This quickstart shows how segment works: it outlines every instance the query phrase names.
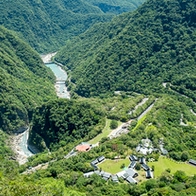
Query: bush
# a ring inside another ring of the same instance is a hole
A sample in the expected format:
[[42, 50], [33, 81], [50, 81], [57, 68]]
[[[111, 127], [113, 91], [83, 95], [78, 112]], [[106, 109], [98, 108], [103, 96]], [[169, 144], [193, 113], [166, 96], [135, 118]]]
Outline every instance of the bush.
[[112, 120], [110, 124], [110, 128], [113, 129], [117, 128], [118, 126], [118, 122], [116, 120]]

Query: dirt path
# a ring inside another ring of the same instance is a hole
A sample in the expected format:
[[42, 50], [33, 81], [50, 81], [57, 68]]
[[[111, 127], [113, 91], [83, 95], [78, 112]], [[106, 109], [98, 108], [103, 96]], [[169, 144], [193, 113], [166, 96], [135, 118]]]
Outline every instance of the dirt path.
[[47, 169], [49, 165], [49, 162], [46, 163], [37, 165], [38, 166], [32, 167], [28, 169], [24, 172], [21, 174], [30, 174], [36, 172], [38, 170], [40, 170]]

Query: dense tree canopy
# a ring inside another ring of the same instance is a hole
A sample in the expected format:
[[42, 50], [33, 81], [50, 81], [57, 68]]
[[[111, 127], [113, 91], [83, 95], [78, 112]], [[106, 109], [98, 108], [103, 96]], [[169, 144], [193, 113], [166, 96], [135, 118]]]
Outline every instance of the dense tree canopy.
[[[73, 101], [60, 99], [58, 100], [49, 102], [38, 108], [37, 108], [35, 113], [33, 117], [33, 125], [30, 139], [35, 145], [39, 145], [40, 142], [36, 141], [41, 137], [46, 144], [46, 146], [51, 148], [53, 144], [59, 144], [59, 142], [63, 142], [63, 144], [76, 141], [82, 139], [84, 140], [92, 138], [102, 131], [104, 124], [104, 117], [103, 112], [94, 105], [90, 104], [85, 101]], [[39, 147], [41, 148], [41, 144]]]
[[[34, 0], [30, 1], [22, 0], [6, 0], [1, 3], [0, 12], [0, 25], [3, 25], [7, 28], [16, 31], [20, 37], [24, 39], [34, 48], [39, 52], [56, 51], [61, 46], [63, 46], [66, 40], [71, 37], [79, 34], [83, 32], [95, 23], [100, 22], [108, 21], [117, 13], [134, 9], [145, 0], [129, 0], [127, 4], [126, 1], [108, 1], [103, 5], [109, 9], [104, 12], [99, 7], [101, 1], [94, 1], [90, 2], [85, 0], [55, 0], [57, 1], [49, 0]], [[113, 9], [110, 7], [113, 6]]]
[[[76, 83], [75, 92], [83, 96], [87, 96], [98, 95], [102, 93], [112, 92], [116, 90], [126, 90], [147, 93], [151, 93], [155, 91], [159, 92], [163, 89], [162, 82], [169, 82], [181, 86], [180, 90], [184, 93], [190, 89], [194, 89], [194, 78], [196, 57], [195, 52], [196, 39], [195, 26], [196, 4], [195, 0], [188, 1], [174, 0], [169, 1], [155, 0], [149, 0], [133, 13], [127, 13], [117, 17], [111, 22], [106, 25], [97, 25], [87, 31], [82, 35], [68, 42], [64, 48], [60, 51], [56, 57], [57, 60], [60, 61], [72, 69], [72, 76], [71, 81]], [[184, 81], [189, 77], [189, 86], [183, 86]]]
[[[140, 157], [144, 156], [136, 152], [136, 147], [142, 139], [149, 138], [155, 148], [154, 152], [146, 156], [147, 160], [158, 159], [160, 152], [160, 144], [164, 145], [168, 152], [167, 156], [178, 161], [186, 161], [190, 158], [196, 159], [196, 131], [195, 76], [195, 44], [196, 40], [195, 25], [195, 8], [196, 4], [195, 0], [150, 0], [132, 14], [124, 14], [115, 18], [110, 24], [97, 24], [82, 35], [69, 41], [63, 50], [59, 52], [56, 59], [66, 64], [72, 71], [73, 75], [69, 80], [77, 85], [70, 86], [70, 88], [79, 94], [87, 97], [107, 93], [99, 97], [86, 99], [75, 95], [75, 99], [69, 100], [56, 98], [53, 85], [54, 77], [51, 73], [42, 63], [38, 54], [13, 34], [1, 26], [0, 29], [0, 128], [7, 131], [17, 130], [27, 125], [30, 117], [32, 116], [30, 137], [29, 142], [36, 145], [40, 150], [49, 147], [50, 153], [43, 152], [29, 158], [29, 162], [22, 166], [17, 164], [9, 147], [9, 140], [5, 133], [0, 130], [0, 195], [16, 196], [21, 195], [28, 195], [107, 196], [125, 196], [132, 195], [136, 196], [145, 195], [153, 196], [162, 195], [195, 195], [196, 189], [196, 175], [188, 176], [185, 171], [172, 172], [170, 167], [154, 179], [145, 179], [145, 171], [139, 167], [141, 174], [141, 182], [136, 185], [126, 183], [119, 178], [120, 183], [114, 183], [111, 179], [107, 182], [97, 175], [85, 178], [82, 173], [95, 170], [89, 163], [100, 156], [104, 156], [108, 159], [125, 158], [133, 153]], [[45, 20], [47, 27], [56, 27], [51, 31], [51, 35], [57, 29], [61, 16], [65, 24], [64, 28], [70, 27], [61, 12], [53, 12], [59, 8], [69, 8], [69, 13], [80, 14], [76, 17], [85, 15], [90, 20], [101, 21], [95, 17], [101, 12], [116, 13], [124, 11], [124, 7], [118, 8], [119, 0], [99, 0], [55, 1], [52, 8], [49, 0], [35, 0], [22, 5], [26, 8], [30, 5], [37, 9], [37, 18], [42, 10], [51, 11], [58, 25]], [[77, 144], [82, 141], [87, 141], [93, 138], [104, 130], [104, 135], [97, 146], [93, 148], [88, 152], [80, 153], [67, 159], [66, 154]], [[110, 140], [106, 134], [118, 125], [119, 121], [131, 123], [126, 134]], [[6, 19], [16, 15], [16, 25], [21, 16], [27, 19], [32, 27], [31, 15], [23, 11], [23, 15], [19, 14], [17, 5], [12, 2], [17, 11], [2, 15]], [[33, 45], [37, 48], [45, 49], [47, 45], [43, 46], [40, 40]], [[140, 118], [138, 117], [150, 106], [154, 106]], [[35, 33], [48, 36], [41, 29]], [[125, 90], [115, 92], [112, 97], [108, 95], [116, 90]], [[125, 7], [130, 1], [121, 1]], [[154, 94], [150, 96], [133, 92], [134, 91], [147, 94]], [[84, 19], [81, 17], [77, 25]], [[58, 45], [58, 39], [54, 44]], [[39, 171], [38, 166], [43, 167]], [[30, 42], [37, 38], [33, 37]], [[158, 168], [152, 166], [153, 170]]]
[[84, 0], [84, 1], [89, 3], [93, 5], [94, 6], [98, 7], [102, 12], [107, 13], [114, 13], [118, 14], [124, 12], [136, 9], [136, 8], [144, 2], [144, 0]]
[[0, 26], [0, 87], [0, 128], [8, 132], [12, 131], [16, 131], [18, 128], [26, 126], [28, 123], [28, 119], [29, 115], [31, 115], [33, 108], [37, 106], [51, 97], [56, 98], [55, 93], [53, 85], [54, 77], [51, 72], [43, 64], [38, 54], [26, 44], [20, 40], [12, 33]]

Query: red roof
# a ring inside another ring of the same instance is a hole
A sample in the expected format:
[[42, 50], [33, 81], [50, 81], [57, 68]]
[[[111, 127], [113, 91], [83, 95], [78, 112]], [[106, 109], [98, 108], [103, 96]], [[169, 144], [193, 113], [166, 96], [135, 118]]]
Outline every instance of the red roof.
[[90, 145], [86, 144], [82, 144], [77, 146], [76, 145], [76, 150], [82, 152], [86, 152], [86, 151], [90, 150]]

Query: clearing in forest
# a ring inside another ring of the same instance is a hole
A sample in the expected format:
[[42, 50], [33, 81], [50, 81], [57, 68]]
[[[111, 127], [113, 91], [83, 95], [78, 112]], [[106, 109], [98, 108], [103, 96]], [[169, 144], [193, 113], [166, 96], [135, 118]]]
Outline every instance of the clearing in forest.
[[161, 175], [166, 169], [170, 169], [172, 174], [179, 170], [183, 171], [187, 174], [185, 175], [191, 176], [195, 174], [196, 174], [196, 167], [190, 164], [182, 162], [178, 162], [171, 159], [165, 158], [167, 157], [160, 156], [158, 161], [156, 162], [149, 162], [148, 164], [152, 169], [152, 165], [154, 165], [154, 176], [155, 178], [161, 176]]
[[123, 170], [124, 168], [121, 167], [123, 166], [128, 167], [130, 163], [130, 161], [127, 157], [126, 159], [120, 159], [112, 160], [108, 159], [103, 162], [97, 166], [99, 167], [99, 168], [104, 171], [107, 172], [114, 174], [115, 174]]

